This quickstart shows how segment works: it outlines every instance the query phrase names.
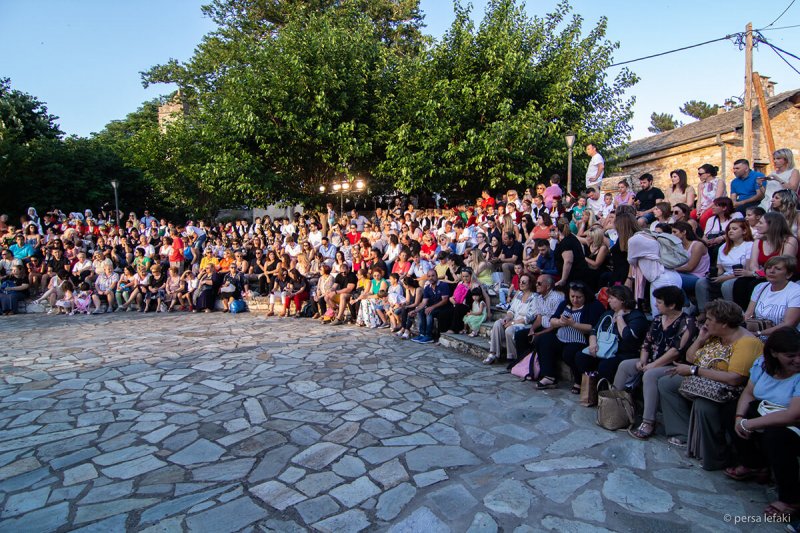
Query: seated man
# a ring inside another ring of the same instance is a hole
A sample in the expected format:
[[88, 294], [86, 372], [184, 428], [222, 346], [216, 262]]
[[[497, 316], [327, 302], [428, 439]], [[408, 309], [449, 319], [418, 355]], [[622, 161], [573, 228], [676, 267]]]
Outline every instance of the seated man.
[[433, 320], [436, 318], [445, 319], [449, 324], [452, 311], [452, 305], [450, 301], [450, 291], [448, 284], [439, 281], [436, 271], [433, 269], [427, 273], [427, 282], [423, 290], [422, 299], [419, 305], [409, 312], [410, 317], [419, 316], [418, 322], [419, 336], [412, 339], [415, 342], [427, 344], [435, 342], [432, 336], [433, 330]]
[[[535, 288], [530, 316], [530, 328], [521, 329], [515, 332], [514, 339], [517, 354], [529, 354], [533, 347], [533, 340], [538, 336], [551, 331], [550, 326], [551, 318], [564, 298], [563, 292], [553, 290], [554, 284], [554, 279], [551, 275], [543, 274], [536, 279]], [[510, 364], [517, 363], [515, 359]]]
[[335, 277], [333, 289], [325, 295], [325, 301], [328, 309], [333, 309], [338, 307], [336, 318], [329, 323], [332, 325], [339, 325], [344, 323], [345, 313], [352, 294], [355, 289], [358, 282], [356, 275], [351, 270], [349, 265], [343, 263], [341, 267], [341, 272]]

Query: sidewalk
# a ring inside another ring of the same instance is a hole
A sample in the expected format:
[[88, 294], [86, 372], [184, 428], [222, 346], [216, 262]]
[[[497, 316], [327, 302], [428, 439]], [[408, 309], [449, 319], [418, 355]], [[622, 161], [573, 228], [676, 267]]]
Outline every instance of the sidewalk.
[[7, 531], [252, 531], [508, 531], [781, 531], [783, 525], [725, 523], [725, 516], [758, 518], [765, 505], [775, 497], [770, 488], [730, 481], [719, 472], [705, 472], [662, 439], [638, 442], [623, 432], [607, 432], [594, 423], [595, 410], [581, 407], [566, 390], [536, 391], [505, 372], [442, 347], [397, 340], [384, 332], [349, 326], [321, 326], [309, 320], [267, 319], [257, 314], [126, 314], [67, 317], [21, 315], [0, 319], [0, 370], [0, 532]]

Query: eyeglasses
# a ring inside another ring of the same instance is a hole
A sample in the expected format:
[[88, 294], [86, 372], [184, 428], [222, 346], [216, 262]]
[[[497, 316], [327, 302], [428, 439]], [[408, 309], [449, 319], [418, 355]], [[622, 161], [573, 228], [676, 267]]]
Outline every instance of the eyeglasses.
[[703, 171], [698, 171], [698, 176], [702, 176], [708, 174], [707, 172]]
[[683, 212], [679, 210], [676, 210], [672, 211], [672, 214], [678, 215], [682, 215], [683, 213]]
[[536, 282], [536, 286], [544, 286], [545, 284], [544, 282], [538, 281]]

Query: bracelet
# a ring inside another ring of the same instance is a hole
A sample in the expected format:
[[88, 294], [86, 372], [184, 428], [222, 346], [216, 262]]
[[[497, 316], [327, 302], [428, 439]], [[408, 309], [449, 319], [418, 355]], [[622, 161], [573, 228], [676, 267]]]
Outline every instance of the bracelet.
[[745, 432], [748, 433], [752, 433], [752, 431], [746, 428], [744, 424], [746, 418], [741, 418], [739, 424], [740, 428]]

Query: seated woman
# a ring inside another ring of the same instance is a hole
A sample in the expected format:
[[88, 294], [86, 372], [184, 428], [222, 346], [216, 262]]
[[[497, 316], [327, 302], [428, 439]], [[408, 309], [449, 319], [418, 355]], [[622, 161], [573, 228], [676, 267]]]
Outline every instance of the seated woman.
[[688, 223], [680, 221], [672, 224], [672, 234], [680, 239], [683, 246], [689, 255], [689, 259], [687, 263], [675, 269], [682, 281], [682, 287], [689, 295], [694, 294], [695, 286], [699, 280], [706, 277], [710, 268], [710, 259], [708, 249], [704, 243], [698, 240], [694, 230]]
[[[534, 349], [538, 355], [541, 378], [535, 386], [539, 390], [555, 388], [557, 382], [556, 375], [556, 357], [560, 355], [573, 371], [571, 393], [580, 394], [581, 374], [576, 367], [575, 356], [588, 345], [588, 336], [604, 310], [603, 305], [597, 301], [588, 286], [579, 282], [574, 282], [569, 285], [569, 298], [560, 303], [550, 321], [550, 328], [556, 328], [555, 332], [546, 333], [536, 337], [533, 342]], [[532, 367], [529, 375], [534, 375]]]
[[746, 220], [736, 219], [729, 224], [725, 236], [725, 243], [719, 250], [715, 275], [698, 279], [695, 288], [695, 295], [697, 300], [698, 316], [698, 321], [703, 321], [705, 317], [705, 308], [708, 302], [712, 299], [712, 295], [721, 296], [726, 300], [733, 301], [733, 288], [736, 278], [733, 267], [741, 268], [748, 263], [752, 252], [753, 238]]
[[765, 322], [756, 329], [750, 328], [759, 337], [766, 337], [783, 326], [796, 328], [800, 322], [800, 285], [789, 281], [795, 271], [797, 262], [793, 256], [776, 256], [768, 260], [765, 266], [766, 282], [756, 286], [753, 292], [752, 298], [745, 313], [745, 320], [754, 319]]
[[646, 439], [653, 435], [659, 402], [658, 380], [674, 367], [675, 362], [683, 360], [685, 352], [696, 333], [695, 321], [682, 311], [685, 299], [683, 291], [679, 287], [671, 286], [658, 288], [654, 292], [658, 314], [651, 323], [641, 348], [638, 359], [627, 359], [620, 363], [614, 379], [614, 387], [618, 390], [635, 388], [639, 375], [643, 386], [644, 407], [642, 421], [638, 428], [629, 430], [630, 435], [638, 439]]
[[602, 285], [600, 281], [609, 270], [610, 255], [609, 254], [609, 247], [606, 241], [605, 232], [601, 226], [597, 225], [589, 230], [588, 235], [585, 258], [587, 265], [586, 280], [590, 287], [596, 290]]
[[414, 316], [410, 315], [410, 311], [419, 306], [422, 300], [423, 289], [419, 287], [419, 283], [414, 277], [409, 277], [404, 280], [405, 293], [404, 296], [404, 302], [397, 307], [394, 311], [399, 317], [400, 329], [395, 335], [401, 338], [408, 339], [412, 336], [411, 330], [415, 320]]
[[113, 312], [113, 303], [115, 299], [115, 295], [116, 287], [120, 277], [119, 274], [115, 273], [110, 263], [103, 263], [103, 269], [95, 281], [95, 289], [92, 295], [92, 300], [95, 307], [93, 314], [100, 314], [101, 303], [105, 300], [107, 305], [105, 313]]
[[764, 345], [763, 356], [758, 358], [751, 368], [749, 381], [738, 402], [735, 423], [736, 438], [734, 442], [741, 462], [736, 466], [727, 468], [724, 473], [729, 477], [741, 481], [751, 479], [767, 481], [771, 472], [777, 487], [778, 499], [767, 506], [764, 511], [767, 516], [791, 516], [800, 512], [800, 478], [797, 459], [800, 448], [800, 334], [796, 328], [783, 327], [774, 331]]
[[505, 317], [495, 322], [492, 328], [490, 336], [490, 348], [489, 353], [483, 361], [484, 364], [491, 364], [498, 360], [505, 346], [507, 353], [507, 359], [514, 361], [517, 357], [516, 347], [514, 341], [514, 334], [521, 329], [526, 329], [532, 319], [531, 311], [534, 293], [534, 287], [531, 275], [523, 273], [519, 280], [520, 290], [515, 293]]
[[[604, 313], [592, 329], [589, 338], [588, 354], [581, 351], [575, 355], [575, 366], [579, 375], [597, 370], [600, 377], [612, 382], [621, 362], [628, 360], [639, 358], [642, 344], [649, 326], [649, 322], [643, 313], [635, 308], [636, 304], [632, 291], [624, 286], [613, 286], [608, 289], [608, 302], [609, 310]], [[610, 330], [617, 340], [617, 352], [608, 358], [598, 358], [598, 332]]]
[[316, 319], [322, 317], [327, 310], [327, 307], [324, 296], [333, 289], [334, 277], [331, 273], [331, 266], [327, 264], [321, 264], [321, 275], [317, 283], [313, 296], [313, 300], [316, 306], [315, 313], [312, 318]]
[[449, 329], [454, 332], [461, 332], [464, 328], [464, 318], [468, 313], [472, 312], [473, 303], [471, 295], [471, 291], [477, 289], [481, 291], [484, 297], [485, 308], [489, 310], [490, 300], [489, 295], [480, 283], [474, 278], [472, 269], [465, 267], [459, 271], [460, 281], [456, 286], [450, 301], [453, 302], [453, 319]]
[[679, 391], [684, 378], [690, 376], [699, 376], [732, 388], [745, 386], [754, 360], [762, 353], [763, 346], [760, 340], [742, 327], [743, 315], [741, 308], [731, 301], [716, 300], [708, 304], [706, 311], [707, 318], [696, 339], [687, 350], [686, 359], [689, 364], [678, 364], [657, 382], [666, 432], [670, 444], [681, 447], [689, 444], [690, 428], [690, 416], [694, 420], [690, 455], [702, 458], [702, 467], [707, 470], [722, 469], [730, 463], [730, 451], [727, 442], [733, 427], [737, 399], [722, 403], [699, 397], [693, 400], [687, 399]]
[[796, 257], [798, 249], [798, 240], [791, 232], [786, 220], [780, 213], [771, 212], [765, 214], [758, 222], [755, 228], [758, 234], [757, 239], [754, 244], [749, 263], [742, 269], [734, 269], [734, 273], [737, 277], [733, 287], [733, 300], [745, 310], [749, 304], [754, 288], [764, 281], [764, 270], [767, 262], [770, 258], [781, 255]]
[[304, 302], [309, 299], [310, 283], [307, 278], [296, 268], [289, 270], [288, 275], [289, 281], [284, 299], [284, 311], [283, 316], [288, 317], [290, 313], [290, 306], [293, 301], [295, 309], [294, 317], [299, 319]]
[[219, 277], [214, 265], [209, 263], [199, 274], [197, 280], [197, 287], [192, 296], [192, 312], [197, 312], [201, 310], [206, 313], [210, 313], [213, 309], [215, 304], [216, 294], [215, 286]]

